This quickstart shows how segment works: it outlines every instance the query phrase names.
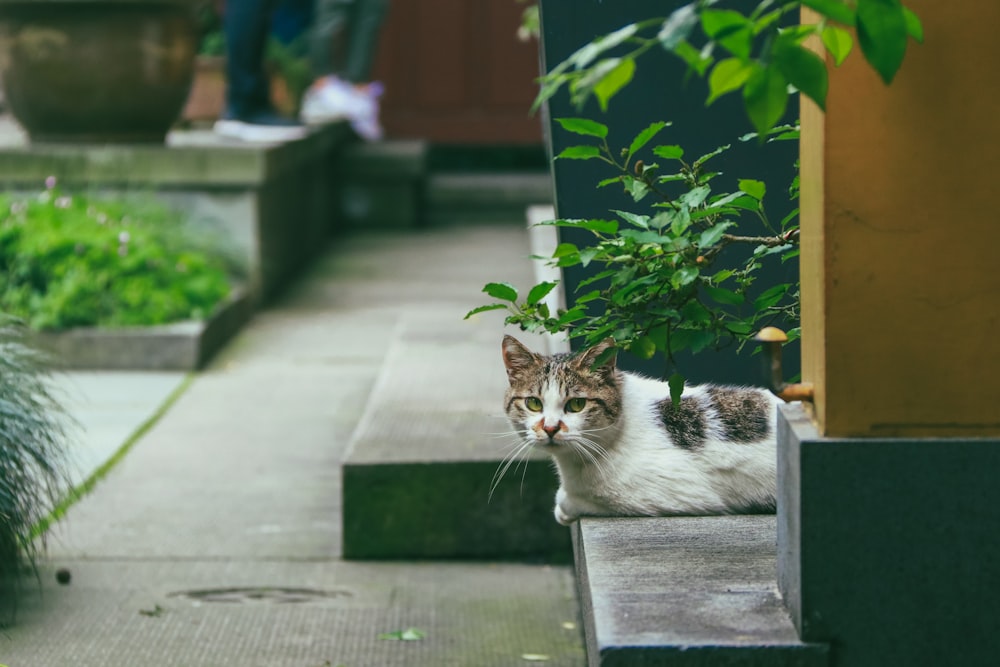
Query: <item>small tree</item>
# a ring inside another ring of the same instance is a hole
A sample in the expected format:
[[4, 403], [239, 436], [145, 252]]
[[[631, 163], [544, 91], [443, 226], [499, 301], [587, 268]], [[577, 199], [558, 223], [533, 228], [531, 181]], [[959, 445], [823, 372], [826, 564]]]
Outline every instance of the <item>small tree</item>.
[[[602, 160], [612, 171], [597, 187], [622, 186], [637, 203], [651, 196], [657, 201], [645, 212], [613, 211], [614, 219], [558, 220], [546, 224], [584, 229], [595, 236], [591, 245], [559, 244], [550, 261], [558, 267], [593, 264], [601, 270], [583, 283], [570, 309], [552, 314], [542, 299], [557, 285], [551, 282], [535, 285], [523, 299], [510, 284], [495, 281], [482, 290], [498, 301], [472, 310], [467, 316], [488, 310], [507, 309], [507, 324], [583, 338], [587, 346], [609, 336], [642, 359], [664, 352], [676, 397], [684, 383], [672, 364], [673, 354], [686, 349], [696, 352], [734, 339], [742, 346], [757, 329], [773, 321], [798, 322], [798, 284], [771, 285], [750, 301], [747, 294], [763, 261], [787, 260], [799, 254], [797, 209], [780, 221], [771, 221], [765, 213], [764, 196], [787, 187], [790, 198], [798, 198], [798, 180], [775, 188], [753, 178], [740, 179], [735, 192], [712, 191], [715, 174], [706, 163], [729, 148], [729, 144], [695, 159], [686, 158], [683, 145], [670, 144], [653, 147], [655, 162], [638, 159], [638, 155], [669, 123], [656, 120], [618, 152], [607, 144], [608, 126], [586, 118], [557, 119], [564, 130], [581, 136], [586, 143], [564, 149], [556, 159]], [[798, 138], [797, 127], [774, 127], [786, 110], [788, 95], [799, 90], [823, 109], [827, 88], [826, 62], [805, 43], [810, 38], [839, 65], [853, 48], [852, 27], [866, 59], [888, 84], [900, 68], [909, 37], [923, 40], [921, 21], [897, 0], [762, 0], [749, 12], [719, 8], [717, 0], [697, 0], [681, 7], [670, 15], [632, 23], [583, 46], [542, 78], [536, 107], [564, 87], [579, 107], [593, 95], [602, 109], [633, 78], [640, 56], [654, 48], [662, 48], [685, 60], [691, 73], [708, 78], [708, 105], [727, 93], [741, 91], [753, 132], [740, 139], [761, 141]], [[741, 246], [749, 250], [725, 266], [714, 266], [714, 261], [727, 246]], [[820, 20], [813, 24], [786, 25], [803, 6], [815, 11]], [[753, 233], [743, 233], [747, 217], [754, 221]]]

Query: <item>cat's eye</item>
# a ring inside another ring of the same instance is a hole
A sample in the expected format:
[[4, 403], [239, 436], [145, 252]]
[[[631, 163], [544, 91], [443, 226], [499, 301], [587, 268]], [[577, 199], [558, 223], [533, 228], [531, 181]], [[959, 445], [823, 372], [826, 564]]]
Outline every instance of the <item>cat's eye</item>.
[[575, 413], [582, 411], [586, 405], [587, 399], [580, 397], [576, 397], [568, 400], [565, 406], [566, 412]]
[[533, 412], [541, 412], [543, 407], [542, 401], [536, 397], [529, 397], [523, 400], [527, 409]]

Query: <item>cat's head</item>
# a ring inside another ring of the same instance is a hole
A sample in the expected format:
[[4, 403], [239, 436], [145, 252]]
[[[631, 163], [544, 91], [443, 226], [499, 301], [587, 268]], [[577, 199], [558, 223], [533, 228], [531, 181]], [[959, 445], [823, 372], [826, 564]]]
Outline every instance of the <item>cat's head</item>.
[[534, 444], [555, 454], [567, 449], [586, 448], [595, 444], [603, 446], [608, 440], [621, 412], [620, 376], [615, 367], [616, 356], [612, 354], [597, 365], [598, 358], [615, 343], [609, 339], [577, 355], [563, 354], [548, 356], [534, 353], [510, 335], [503, 338], [502, 354], [509, 382], [505, 398], [506, 414], [517, 431]]

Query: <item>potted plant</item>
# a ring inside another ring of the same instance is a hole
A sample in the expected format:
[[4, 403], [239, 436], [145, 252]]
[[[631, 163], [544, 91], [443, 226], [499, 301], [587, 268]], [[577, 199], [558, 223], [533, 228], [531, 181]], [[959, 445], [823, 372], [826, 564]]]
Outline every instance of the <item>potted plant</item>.
[[44, 520], [63, 498], [69, 489], [65, 436], [66, 416], [52, 389], [45, 359], [25, 344], [23, 327], [13, 319], [3, 315], [0, 319], [0, 626], [12, 621], [18, 598], [23, 589], [23, 569], [34, 570], [39, 547], [38, 539]]
[[0, 0], [0, 73], [8, 106], [33, 142], [163, 142], [167, 132], [181, 112], [191, 84], [197, 39], [193, 0]]

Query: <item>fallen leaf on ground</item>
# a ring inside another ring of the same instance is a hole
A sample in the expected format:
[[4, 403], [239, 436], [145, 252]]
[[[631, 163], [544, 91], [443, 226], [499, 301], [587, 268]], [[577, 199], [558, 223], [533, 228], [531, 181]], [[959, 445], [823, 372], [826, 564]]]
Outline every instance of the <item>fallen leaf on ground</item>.
[[412, 641], [424, 639], [427, 635], [424, 631], [414, 628], [409, 628], [404, 630], [380, 634], [377, 638], [381, 640], [402, 641]]

